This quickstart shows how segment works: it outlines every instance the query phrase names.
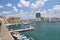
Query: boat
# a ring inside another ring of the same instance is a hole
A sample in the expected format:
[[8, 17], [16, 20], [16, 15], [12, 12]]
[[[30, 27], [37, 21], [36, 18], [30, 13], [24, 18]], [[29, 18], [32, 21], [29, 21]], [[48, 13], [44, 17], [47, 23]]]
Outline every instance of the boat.
[[14, 30], [10, 30], [10, 32], [14, 32], [13, 31], [17, 32], [21, 32], [28, 31], [36, 29], [30, 24], [30, 25], [27, 26], [29, 27], [20, 29]]
[[22, 33], [16, 32], [12, 35], [14, 38], [14, 39], [21, 40], [30, 40], [31, 36], [30, 38], [27, 38], [27, 36], [23, 35], [20, 34]]
[[28, 24], [28, 22], [24, 22], [23, 24]]

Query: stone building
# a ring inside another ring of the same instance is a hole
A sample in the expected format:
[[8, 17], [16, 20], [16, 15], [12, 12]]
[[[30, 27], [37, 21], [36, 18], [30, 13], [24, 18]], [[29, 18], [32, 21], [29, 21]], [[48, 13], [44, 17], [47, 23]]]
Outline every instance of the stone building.
[[59, 21], [59, 18], [51, 18], [51, 21]]
[[7, 19], [9, 23], [20, 23], [20, 18], [18, 17], [11, 17]]
[[44, 21], [49, 21], [49, 17], [44, 17]]

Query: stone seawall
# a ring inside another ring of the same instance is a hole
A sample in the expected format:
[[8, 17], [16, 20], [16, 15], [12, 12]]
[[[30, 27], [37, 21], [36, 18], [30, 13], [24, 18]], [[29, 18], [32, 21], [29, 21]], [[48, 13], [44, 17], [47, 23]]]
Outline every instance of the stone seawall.
[[14, 40], [12, 36], [4, 24], [1, 29], [1, 36], [2, 40]]

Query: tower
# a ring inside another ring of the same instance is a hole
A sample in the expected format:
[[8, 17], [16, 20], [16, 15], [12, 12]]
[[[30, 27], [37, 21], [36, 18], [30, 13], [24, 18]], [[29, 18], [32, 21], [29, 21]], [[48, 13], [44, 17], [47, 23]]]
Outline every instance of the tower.
[[41, 14], [40, 13], [36, 13], [36, 18], [41, 18]]
[[38, 13], [36, 13], [36, 19], [37, 21], [41, 21], [41, 15], [38, 11]]

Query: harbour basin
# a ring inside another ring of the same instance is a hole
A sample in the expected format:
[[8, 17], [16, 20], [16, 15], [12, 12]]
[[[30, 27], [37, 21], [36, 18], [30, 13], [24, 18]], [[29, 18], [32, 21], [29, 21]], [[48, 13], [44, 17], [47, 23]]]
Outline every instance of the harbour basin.
[[[34, 26], [35, 29], [30, 31], [23, 32], [19, 32], [27, 36], [31, 37], [35, 40], [60, 40], [60, 22], [32, 22], [34, 23], [30, 23]], [[21, 27], [19, 26], [23, 27], [21, 26], [26, 27], [24, 25], [26, 24], [22, 24], [22, 25], [17, 25], [17, 27], [14, 26], [13, 29], [19, 29]]]

